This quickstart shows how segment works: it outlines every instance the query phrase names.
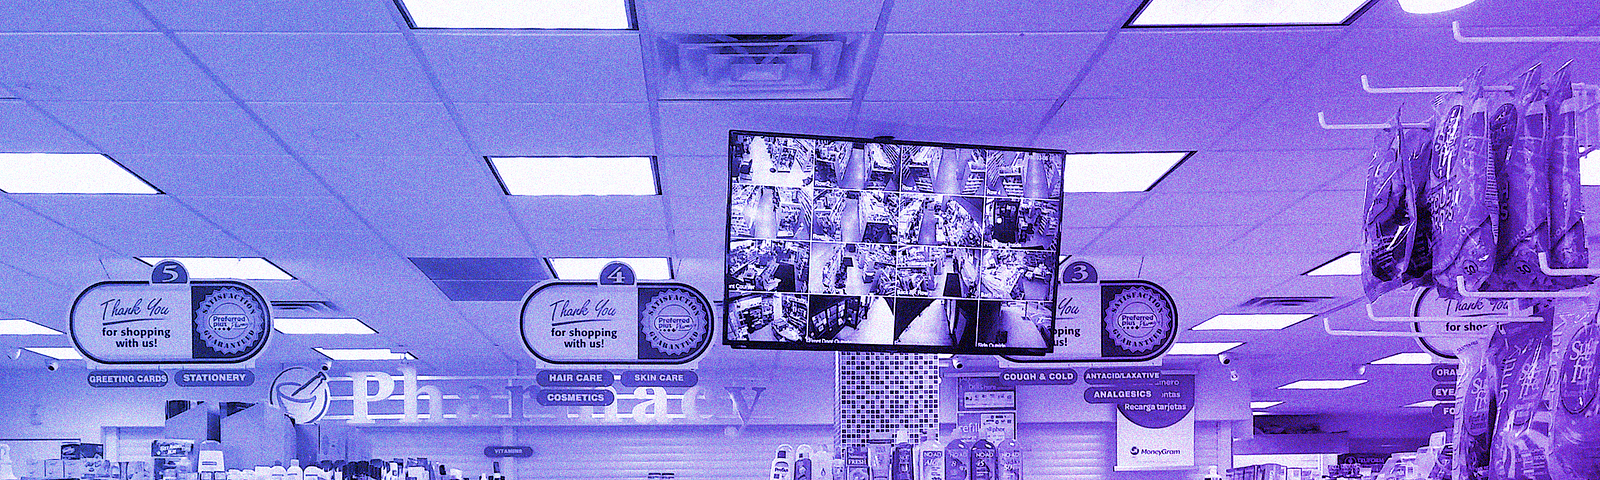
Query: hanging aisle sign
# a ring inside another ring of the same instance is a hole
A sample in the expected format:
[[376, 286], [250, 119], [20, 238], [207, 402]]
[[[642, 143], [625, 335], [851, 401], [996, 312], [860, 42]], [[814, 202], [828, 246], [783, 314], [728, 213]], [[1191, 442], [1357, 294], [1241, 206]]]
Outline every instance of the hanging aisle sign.
[[689, 285], [672, 282], [634, 282], [635, 276], [631, 268], [621, 262], [613, 262], [602, 269], [600, 282], [550, 281], [536, 286], [526, 295], [521, 313], [521, 331], [525, 346], [534, 357], [551, 364], [682, 364], [693, 360], [703, 353], [712, 338], [712, 312], [710, 304], [702, 294]]
[[1091, 388], [1086, 394], [1086, 399], [1097, 391], [1105, 398], [1118, 397], [1113, 401], [1090, 403], [1115, 403], [1117, 407], [1117, 471], [1160, 470], [1181, 470], [1195, 466], [1195, 413], [1195, 375], [1191, 373], [1162, 372], [1157, 379], [1152, 380], [1136, 375], [1123, 376], [1128, 379], [1111, 382], [1111, 386]]
[[1006, 360], [1023, 363], [1056, 362], [1142, 362], [1155, 359], [1166, 353], [1174, 342], [1178, 328], [1175, 301], [1163, 288], [1152, 282], [1137, 280], [1103, 281], [1092, 263], [1080, 260], [1069, 260], [1060, 265], [1057, 288], [1057, 306], [1052, 335], [1054, 344], [1051, 353], [1041, 356], [1003, 356]]
[[74, 346], [91, 364], [126, 365], [200, 364], [237, 364], [249, 361], [263, 350], [272, 332], [268, 302], [251, 286], [235, 281], [191, 281], [182, 265], [173, 261], [164, 261], [154, 267], [151, 282], [115, 281], [97, 283], [83, 290], [73, 304], [70, 317], [70, 329]]

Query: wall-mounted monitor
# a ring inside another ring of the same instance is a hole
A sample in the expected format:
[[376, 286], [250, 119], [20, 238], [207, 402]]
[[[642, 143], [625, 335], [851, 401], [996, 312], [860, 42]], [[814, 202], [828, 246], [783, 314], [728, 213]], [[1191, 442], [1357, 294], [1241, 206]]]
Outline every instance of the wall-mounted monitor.
[[739, 348], [887, 351], [968, 354], [1042, 355], [1051, 351], [1062, 204], [1063, 151], [737, 131], [730, 131], [724, 344]]

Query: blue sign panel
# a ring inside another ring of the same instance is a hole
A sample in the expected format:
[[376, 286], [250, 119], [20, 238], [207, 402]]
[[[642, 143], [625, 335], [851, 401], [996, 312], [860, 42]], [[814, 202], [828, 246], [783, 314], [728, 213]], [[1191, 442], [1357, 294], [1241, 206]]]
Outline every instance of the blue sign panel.
[[132, 370], [128, 371], [93, 372], [88, 375], [87, 380], [92, 387], [101, 388], [149, 387], [164, 387], [168, 382], [168, 375], [164, 372], [157, 370]]
[[545, 370], [538, 373], [537, 383], [543, 387], [603, 387], [612, 386], [614, 379], [613, 374], [606, 370]]
[[254, 385], [255, 378], [253, 372], [246, 370], [181, 370], [176, 373], [175, 383], [184, 387], [237, 387]]
[[691, 387], [698, 384], [698, 376], [696, 372], [689, 370], [663, 370], [659, 371], [627, 371], [622, 377], [622, 385], [629, 387]]
[[540, 389], [537, 395], [538, 402], [543, 406], [607, 406], [615, 402], [615, 396], [612, 391], [600, 389]]

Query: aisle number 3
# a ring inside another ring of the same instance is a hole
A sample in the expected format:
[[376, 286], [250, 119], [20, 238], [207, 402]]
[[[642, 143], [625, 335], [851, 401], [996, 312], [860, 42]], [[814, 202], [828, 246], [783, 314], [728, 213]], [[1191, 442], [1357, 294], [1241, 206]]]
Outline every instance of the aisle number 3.
[[1082, 261], [1078, 261], [1067, 265], [1062, 276], [1062, 283], [1098, 283], [1098, 275], [1096, 270], [1090, 263]]

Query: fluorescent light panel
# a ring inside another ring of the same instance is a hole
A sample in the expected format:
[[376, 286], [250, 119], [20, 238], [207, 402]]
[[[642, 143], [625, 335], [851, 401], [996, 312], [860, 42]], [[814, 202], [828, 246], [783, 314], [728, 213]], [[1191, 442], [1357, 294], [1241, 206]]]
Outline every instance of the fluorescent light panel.
[[1068, 193], [1107, 192], [1136, 192], [1147, 191], [1193, 152], [1131, 152], [1127, 153], [1086, 153], [1065, 155], [1065, 171], [1073, 173], [1064, 178], [1063, 192]]
[[1274, 25], [1335, 25], [1342, 24], [1365, 6], [1371, 0], [1150, 0], [1130, 22], [1128, 26], [1251, 26]]
[[597, 280], [601, 269], [607, 264], [616, 261], [628, 264], [634, 271], [638, 281], [660, 281], [671, 280], [673, 276], [670, 259], [662, 257], [605, 258], [554, 257], [546, 259], [553, 275], [560, 280]]
[[659, 194], [655, 163], [651, 157], [488, 157], [489, 162], [506, 193], [521, 196], [646, 196]]
[[1283, 329], [1313, 317], [1315, 314], [1219, 314], [1192, 328], [1192, 330], [1276, 330]]
[[632, 29], [628, 0], [400, 0], [414, 28], [505, 29], [606, 29], [619, 30]]
[[1285, 402], [1279, 401], [1254, 401], [1250, 403], [1250, 409], [1264, 409], [1269, 408], [1283, 403]]
[[20, 153], [0, 153], [0, 191], [15, 194], [143, 194], [152, 195], [160, 192], [106, 155], [97, 154]]
[[153, 266], [165, 260], [174, 260], [180, 262], [187, 270], [191, 278], [202, 279], [278, 280], [293, 280], [293, 277], [264, 258], [254, 257], [235, 258], [231, 257], [136, 257], [147, 264]]
[[1362, 379], [1360, 380], [1302, 380], [1278, 387], [1280, 389], [1322, 390], [1333, 390], [1344, 389], [1365, 383], [1369, 380]]
[[1243, 344], [1243, 342], [1197, 342], [1193, 343], [1175, 343], [1167, 353], [1169, 355], [1216, 355], [1230, 350]]
[[1582, 184], [1588, 186], [1595, 186], [1600, 185], [1600, 148], [1584, 156], [1580, 162], [1580, 176], [1582, 180]]
[[1430, 14], [1439, 13], [1460, 8], [1474, 2], [1476, 0], [1399, 0], [1401, 8], [1408, 13], [1417, 14]]
[[1431, 408], [1443, 402], [1439, 400], [1425, 400], [1403, 406], [1406, 408]]
[[1427, 353], [1413, 352], [1396, 354], [1370, 362], [1373, 365], [1429, 365], [1435, 363], [1433, 356]]
[[1337, 257], [1303, 274], [1307, 276], [1349, 276], [1360, 275], [1362, 270], [1361, 265], [1360, 252], [1348, 252]]
[[62, 335], [62, 332], [28, 320], [20, 319], [6, 319], [0, 321], [0, 335]]
[[332, 360], [343, 361], [414, 360], [415, 356], [408, 352], [395, 352], [388, 349], [354, 349], [320, 348], [314, 348], [314, 350]]
[[83, 358], [74, 348], [68, 347], [25, 347], [23, 349], [58, 360], [82, 360]]
[[360, 320], [355, 318], [273, 318], [274, 329], [281, 333], [301, 335], [309, 334], [332, 335], [367, 335], [378, 333]]

